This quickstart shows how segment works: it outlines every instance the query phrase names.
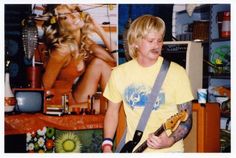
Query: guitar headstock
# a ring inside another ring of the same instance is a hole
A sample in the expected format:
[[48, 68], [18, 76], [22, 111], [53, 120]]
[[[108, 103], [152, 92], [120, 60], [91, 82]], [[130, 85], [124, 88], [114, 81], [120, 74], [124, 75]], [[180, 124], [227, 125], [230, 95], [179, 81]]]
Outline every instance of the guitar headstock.
[[164, 126], [166, 130], [169, 129], [173, 132], [174, 131], [175, 131], [177, 127], [178, 127], [180, 123], [186, 121], [188, 117], [188, 114], [186, 110], [184, 110], [170, 117], [164, 124]]

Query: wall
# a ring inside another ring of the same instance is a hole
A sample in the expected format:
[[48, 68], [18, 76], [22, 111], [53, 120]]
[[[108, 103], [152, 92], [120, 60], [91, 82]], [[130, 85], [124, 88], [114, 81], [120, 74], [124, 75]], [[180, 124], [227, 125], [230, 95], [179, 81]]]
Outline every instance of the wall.
[[118, 19], [119, 23], [119, 32], [118, 30], [119, 36], [119, 63], [121, 64], [127, 61], [127, 59], [125, 56], [125, 51], [123, 47], [123, 38], [122, 36], [126, 28], [128, 20], [130, 17], [132, 21], [133, 20], [142, 15], [146, 14], [150, 14], [152, 15], [161, 17], [165, 22], [166, 24], [166, 30], [165, 41], [172, 41], [172, 20], [173, 4], [119, 4], [119, 11], [118, 9], [119, 14]]
[[[5, 35], [5, 58], [8, 57], [11, 61], [10, 67], [11, 85], [15, 87], [22, 85], [25, 79], [25, 71], [23, 66], [24, 64], [24, 54], [22, 46], [21, 31], [22, 29], [21, 22], [26, 16], [30, 14], [31, 9], [31, 5], [23, 4], [25, 5], [7, 4], [4, 6], [5, 18], [4, 20], [5, 24], [5, 31], [4, 29]], [[7, 54], [8, 51], [8, 56]]]

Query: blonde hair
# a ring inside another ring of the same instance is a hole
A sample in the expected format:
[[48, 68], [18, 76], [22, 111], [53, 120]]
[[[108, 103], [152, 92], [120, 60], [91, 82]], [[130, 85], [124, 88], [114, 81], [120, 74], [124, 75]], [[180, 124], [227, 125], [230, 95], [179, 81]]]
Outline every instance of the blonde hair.
[[[49, 51], [49, 52], [54, 49], [60, 49], [60, 47], [62, 47], [66, 45], [70, 48], [70, 52], [73, 54], [79, 50], [81, 57], [82, 55], [84, 59], [87, 59], [92, 52], [89, 48], [90, 47], [88, 44], [89, 37], [88, 37], [91, 32], [92, 25], [90, 16], [88, 13], [84, 12], [81, 11], [78, 5], [74, 5], [60, 4], [61, 5], [57, 5], [48, 13], [49, 17], [48, 21], [45, 24], [45, 28], [44, 26], [45, 32], [45, 42], [48, 47]], [[73, 11], [73, 10], [77, 10], [81, 15], [82, 20], [84, 21], [84, 25], [81, 29], [80, 43], [79, 46], [77, 42], [75, 42], [75, 38], [71, 35], [72, 34], [65, 29], [67, 28], [62, 28], [58, 23], [58, 17], [57, 8], [60, 8], [66, 8]]]
[[161, 18], [150, 15], [143, 15], [134, 20], [131, 24], [129, 29], [127, 33], [127, 38], [129, 55], [133, 58], [136, 58], [137, 56], [137, 52], [135, 47], [135, 43], [137, 42], [148, 34], [148, 33], [154, 31], [163, 33], [162, 34], [164, 39], [165, 31], [165, 23]]

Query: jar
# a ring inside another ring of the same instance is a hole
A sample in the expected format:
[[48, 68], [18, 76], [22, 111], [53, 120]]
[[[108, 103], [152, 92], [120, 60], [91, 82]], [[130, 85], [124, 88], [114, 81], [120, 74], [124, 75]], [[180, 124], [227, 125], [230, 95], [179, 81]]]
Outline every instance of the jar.
[[14, 110], [14, 108], [17, 103], [16, 99], [12, 91], [10, 84], [10, 76], [9, 72], [6, 72], [5, 75], [5, 93], [4, 100], [5, 106], [3, 107], [5, 107], [4, 111], [7, 112], [13, 112]]

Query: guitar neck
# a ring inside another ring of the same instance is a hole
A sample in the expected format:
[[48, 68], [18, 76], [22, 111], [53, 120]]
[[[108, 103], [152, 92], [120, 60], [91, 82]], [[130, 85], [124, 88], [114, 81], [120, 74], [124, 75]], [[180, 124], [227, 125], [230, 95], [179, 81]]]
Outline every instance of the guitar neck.
[[[148, 146], [147, 145], [147, 140], [143, 142], [133, 153], [140, 153], [144, 151]], [[163, 124], [159, 129], [154, 132], [154, 135], [157, 136], [158, 136], [165, 130]]]

